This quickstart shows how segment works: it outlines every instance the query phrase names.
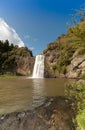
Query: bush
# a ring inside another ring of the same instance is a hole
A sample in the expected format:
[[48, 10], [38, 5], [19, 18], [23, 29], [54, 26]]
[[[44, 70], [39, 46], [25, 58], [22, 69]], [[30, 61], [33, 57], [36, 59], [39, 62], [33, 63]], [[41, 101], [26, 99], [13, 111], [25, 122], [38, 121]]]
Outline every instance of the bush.
[[70, 102], [72, 110], [73, 110], [76, 115], [75, 121], [77, 124], [77, 130], [85, 130], [85, 85], [82, 83], [72, 83], [74, 84], [70, 84], [66, 85], [66, 89], [65, 92], [67, 99], [68, 97], [68, 102]]
[[78, 55], [85, 55], [85, 47], [80, 47], [78, 53]]
[[20, 56], [24, 57], [28, 57], [32, 56], [32, 51], [30, 50], [26, 47], [23, 47], [19, 48], [16, 44], [15, 47], [12, 43], [11, 46], [8, 40], [4, 41], [5, 42], [1, 41], [0, 42], [0, 74], [7, 73], [5, 72], [11, 69], [12, 70], [16, 68], [17, 64], [17, 57], [21, 57]]
[[82, 79], [85, 79], [85, 74], [84, 72], [81, 76]]
[[84, 109], [80, 111], [76, 118], [77, 122], [78, 125], [77, 130], [85, 130], [85, 109]]
[[77, 110], [80, 110], [85, 108], [85, 101], [84, 103], [85, 95], [85, 85], [81, 83], [74, 83], [66, 85], [66, 88], [65, 93], [67, 97], [72, 103], [73, 110], [75, 107], [77, 107]]

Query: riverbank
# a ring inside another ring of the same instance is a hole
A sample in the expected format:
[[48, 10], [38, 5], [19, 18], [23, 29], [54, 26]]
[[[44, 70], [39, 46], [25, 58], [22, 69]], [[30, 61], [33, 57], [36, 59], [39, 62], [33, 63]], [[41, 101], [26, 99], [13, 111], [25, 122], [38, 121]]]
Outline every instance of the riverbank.
[[75, 118], [74, 122], [76, 126], [76, 130], [85, 130], [85, 80], [82, 80], [82, 79], [78, 81], [67, 85], [65, 92], [68, 99], [68, 102], [70, 102], [71, 109], [73, 110], [75, 114]]
[[0, 78], [8, 78], [6, 79], [11, 78], [27, 78], [27, 76], [14, 75], [10, 74], [2, 74], [4, 75], [0, 75]]
[[64, 97], [50, 97], [52, 98], [48, 98], [44, 101], [46, 102], [41, 106], [30, 111], [16, 112], [10, 114], [4, 115], [0, 117], [0, 130], [75, 130], [74, 126], [72, 122], [72, 119], [74, 115], [73, 114], [71, 110], [69, 105], [66, 102]]
[[22, 76], [20, 76], [10, 74], [2, 74], [4, 75], [0, 75], [0, 78], [17, 78]]

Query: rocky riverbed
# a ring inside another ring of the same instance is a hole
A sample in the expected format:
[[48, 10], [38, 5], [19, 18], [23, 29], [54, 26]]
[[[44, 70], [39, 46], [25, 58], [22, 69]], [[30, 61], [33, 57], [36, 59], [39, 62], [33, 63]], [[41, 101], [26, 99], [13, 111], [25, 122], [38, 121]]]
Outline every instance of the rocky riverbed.
[[16, 112], [5, 115], [2, 115], [0, 118], [0, 130], [75, 130], [75, 129], [72, 122], [73, 113], [72, 112], [70, 109], [69, 105], [65, 102], [65, 98], [61, 97], [54, 97], [50, 98], [47, 98], [44, 104], [41, 106], [30, 111]]

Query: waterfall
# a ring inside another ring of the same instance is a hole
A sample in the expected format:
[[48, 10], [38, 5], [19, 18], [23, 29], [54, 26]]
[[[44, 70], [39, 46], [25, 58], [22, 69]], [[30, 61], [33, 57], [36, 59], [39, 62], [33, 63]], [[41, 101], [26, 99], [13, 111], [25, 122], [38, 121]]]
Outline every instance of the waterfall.
[[33, 72], [33, 74], [32, 78], [43, 78], [44, 76], [44, 55], [37, 55], [35, 61]]

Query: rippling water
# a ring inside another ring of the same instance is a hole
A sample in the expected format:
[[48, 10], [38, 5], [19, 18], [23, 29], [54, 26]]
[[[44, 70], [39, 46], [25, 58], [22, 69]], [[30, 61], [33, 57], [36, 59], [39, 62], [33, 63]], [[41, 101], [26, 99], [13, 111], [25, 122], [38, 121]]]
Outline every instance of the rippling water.
[[41, 105], [44, 101], [46, 97], [48, 97], [59, 96], [64, 95], [64, 86], [65, 82], [69, 82], [65, 79], [34, 79], [20, 78], [2, 79], [1, 77], [0, 82], [0, 114], [10, 113], [15, 111], [19, 111], [33, 109], [33, 108]]

